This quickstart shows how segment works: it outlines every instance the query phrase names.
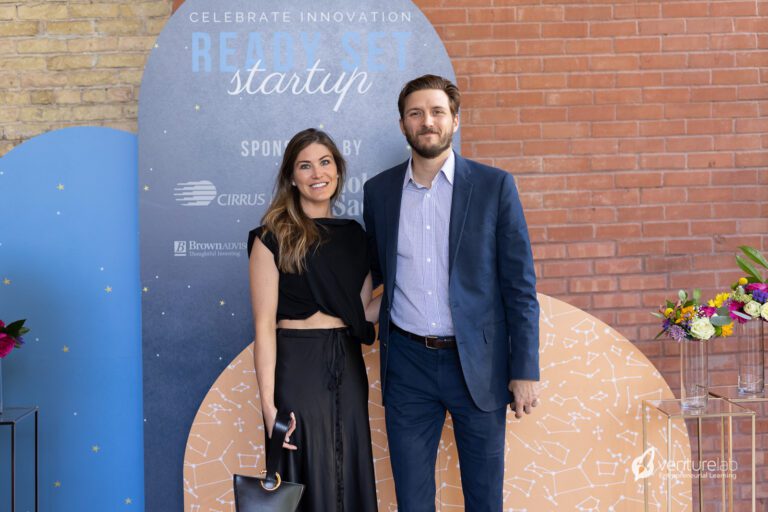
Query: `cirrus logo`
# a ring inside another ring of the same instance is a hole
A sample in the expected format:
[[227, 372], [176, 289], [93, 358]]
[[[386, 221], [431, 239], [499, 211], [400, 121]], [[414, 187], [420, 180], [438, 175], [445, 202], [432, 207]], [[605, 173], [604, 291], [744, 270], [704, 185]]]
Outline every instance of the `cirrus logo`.
[[183, 206], [207, 206], [216, 198], [217, 190], [215, 186], [212, 182], [205, 180], [195, 181], [178, 183], [174, 190], [174, 195], [177, 203]]

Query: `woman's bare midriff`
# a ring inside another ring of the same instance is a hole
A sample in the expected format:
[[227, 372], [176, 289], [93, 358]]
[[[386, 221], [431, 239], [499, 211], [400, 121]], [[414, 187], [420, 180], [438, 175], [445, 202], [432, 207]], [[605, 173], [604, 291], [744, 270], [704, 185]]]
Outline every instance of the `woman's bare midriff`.
[[319, 311], [306, 319], [298, 320], [282, 319], [277, 324], [277, 328], [292, 329], [323, 329], [342, 328], [346, 326], [340, 318], [331, 316]]

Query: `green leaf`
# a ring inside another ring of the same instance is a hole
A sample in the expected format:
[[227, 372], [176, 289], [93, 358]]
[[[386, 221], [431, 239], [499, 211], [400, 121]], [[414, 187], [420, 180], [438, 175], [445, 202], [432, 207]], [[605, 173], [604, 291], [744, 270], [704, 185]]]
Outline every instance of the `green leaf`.
[[737, 311], [732, 311], [731, 313], [734, 315], [746, 320], [752, 320], [752, 318], [750, 315]]
[[730, 311], [729, 310], [727, 307], [723, 306], [724, 307], [721, 307], [716, 310], [716, 314], [720, 316], [728, 316]]
[[18, 335], [19, 330], [22, 328], [24, 323], [27, 319], [21, 319], [23, 320], [18, 320], [9, 324], [5, 326], [5, 331], [9, 334], [14, 337]]
[[663, 335], [664, 335], [666, 331], [665, 330], [661, 330], [654, 338], [654, 339], [658, 339], [659, 338]]
[[732, 319], [730, 317], [720, 316], [714, 316], [710, 318], [710, 322], [711, 322], [713, 326], [721, 326], [728, 325], [732, 323]]
[[758, 272], [751, 263], [745, 260], [739, 255], [737, 255], [736, 258], [738, 266], [745, 272], [758, 281], [762, 281], [762, 278]]
[[693, 300], [695, 303], [699, 303], [701, 295], [701, 290], [699, 289], [694, 289], [693, 292]]
[[683, 305], [683, 307], [689, 307], [694, 305], [695, 304], [693, 300], [688, 300], [690, 301], [686, 301]]
[[665, 319], [666, 317], [662, 314], [658, 312], [651, 312], [650, 314], [656, 317], [661, 319]]
[[678, 295], [679, 299], [681, 302], [685, 302], [687, 299], [687, 294], [685, 290], [679, 290]]
[[751, 259], [755, 262], [767, 269], [768, 269], [768, 261], [759, 250], [749, 246], [740, 246], [739, 249]]
[[667, 300], [666, 299], [666, 304], [667, 308], [674, 308], [675, 306], [674, 302]]

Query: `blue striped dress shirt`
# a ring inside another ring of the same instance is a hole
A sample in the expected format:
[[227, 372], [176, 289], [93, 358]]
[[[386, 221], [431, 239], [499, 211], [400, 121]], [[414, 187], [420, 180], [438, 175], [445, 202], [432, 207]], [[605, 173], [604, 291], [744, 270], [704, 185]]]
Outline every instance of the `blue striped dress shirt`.
[[452, 152], [428, 188], [417, 184], [413, 179], [411, 161], [407, 169], [403, 186], [398, 232], [396, 273], [391, 310], [391, 321], [401, 328], [419, 335], [454, 336], [454, 328], [449, 303], [449, 231], [455, 164], [455, 156]]

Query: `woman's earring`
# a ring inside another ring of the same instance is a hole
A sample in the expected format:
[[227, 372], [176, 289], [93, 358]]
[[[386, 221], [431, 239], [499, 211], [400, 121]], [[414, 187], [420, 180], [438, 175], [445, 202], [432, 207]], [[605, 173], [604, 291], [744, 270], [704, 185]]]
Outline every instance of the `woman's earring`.
[[295, 181], [293, 181], [292, 180], [291, 185], [295, 187], [296, 185]]

